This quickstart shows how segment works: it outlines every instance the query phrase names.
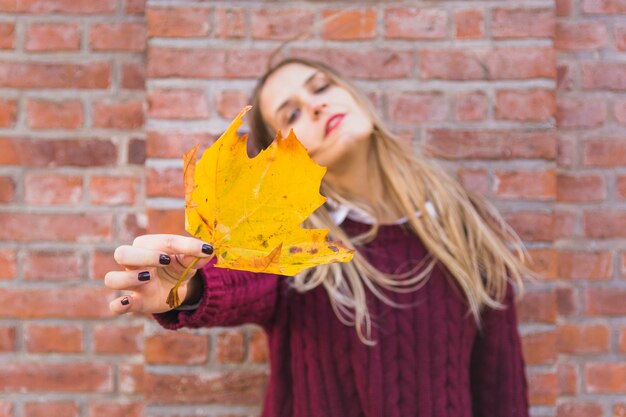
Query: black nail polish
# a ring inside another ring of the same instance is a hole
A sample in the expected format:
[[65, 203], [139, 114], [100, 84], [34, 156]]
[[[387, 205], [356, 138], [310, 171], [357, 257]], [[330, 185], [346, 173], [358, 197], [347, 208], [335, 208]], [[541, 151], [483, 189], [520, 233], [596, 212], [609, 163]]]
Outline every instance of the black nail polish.
[[209, 244], [203, 244], [202, 248], [202, 252], [205, 254], [209, 255], [213, 254], [214, 250], [214, 248]]
[[143, 271], [138, 274], [138, 280], [144, 282], [142, 281], [146, 281], [150, 280], [150, 272], [148, 271]]
[[125, 305], [129, 305], [130, 301], [128, 297], [126, 297], [121, 300], [121, 304], [127, 306]]
[[159, 263], [163, 265], [169, 265], [171, 261], [170, 256], [163, 254], [161, 254], [159, 258]]

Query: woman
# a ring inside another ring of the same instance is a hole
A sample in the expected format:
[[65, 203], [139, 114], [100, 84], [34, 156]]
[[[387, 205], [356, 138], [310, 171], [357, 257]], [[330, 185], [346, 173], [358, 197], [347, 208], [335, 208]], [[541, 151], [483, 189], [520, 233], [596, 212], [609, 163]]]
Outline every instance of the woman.
[[[323, 265], [292, 278], [213, 268], [209, 262], [213, 247], [190, 237], [151, 234], [137, 238], [132, 246], [118, 247], [114, 258], [128, 271], [108, 273], [104, 281], [109, 287], [133, 292], [110, 303], [114, 313], [149, 312], [166, 328], [222, 326], [257, 323], [268, 332], [271, 374], [262, 416], [386, 416], [515, 417], [528, 415], [527, 387], [515, 314], [513, 284], [521, 285], [521, 277], [532, 274], [525, 266], [526, 253], [520, 240], [488, 202], [467, 191], [440, 169], [412, 153], [386, 129], [365, 98], [350, 82], [323, 64], [300, 59], [288, 59], [271, 68], [260, 80], [253, 96], [252, 138], [258, 150], [268, 146], [277, 131], [294, 130], [314, 161], [328, 168], [321, 191], [330, 201], [309, 217], [308, 226], [330, 228], [329, 237], [357, 250], [351, 263]], [[167, 293], [186, 266], [196, 257], [202, 258], [180, 290], [183, 306], [171, 311], [166, 303]]]

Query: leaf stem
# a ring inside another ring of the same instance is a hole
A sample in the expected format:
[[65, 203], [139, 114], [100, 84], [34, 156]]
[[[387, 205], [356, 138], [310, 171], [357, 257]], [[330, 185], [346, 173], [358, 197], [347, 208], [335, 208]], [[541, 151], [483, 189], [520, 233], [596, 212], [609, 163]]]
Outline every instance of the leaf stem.
[[193, 268], [200, 258], [195, 258], [190, 264], [184, 271], [172, 289], [171, 289], [167, 299], [167, 302], [170, 308], [175, 308], [181, 305], [181, 301], [178, 295], [178, 291], [179, 287], [182, 283], [190, 270]]

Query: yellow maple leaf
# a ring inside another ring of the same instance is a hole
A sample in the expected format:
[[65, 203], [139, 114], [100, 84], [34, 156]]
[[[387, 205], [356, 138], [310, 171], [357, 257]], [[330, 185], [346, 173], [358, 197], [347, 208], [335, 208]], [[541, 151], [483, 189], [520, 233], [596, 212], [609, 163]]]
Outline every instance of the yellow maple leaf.
[[352, 259], [353, 251], [346, 248], [340, 243], [327, 241], [328, 229], [305, 229], [300, 226], [306, 218], [325, 202], [326, 198], [319, 194], [320, 183], [327, 169], [316, 164], [309, 156], [292, 131], [284, 139], [279, 133], [270, 146], [253, 158], [248, 157], [246, 147], [247, 136], [237, 137], [237, 130], [241, 125], [243, 115], [249, 110], [249, 106], [241, 111], [221, 137], [207, 150], [196, 166], [197, 146], [184, 155], [185, 207], [185, 228], [191, 234], [213, 245], [217, 267], [289, 275], [294, 275], [306, 268], [333, 262], [346, 262]]

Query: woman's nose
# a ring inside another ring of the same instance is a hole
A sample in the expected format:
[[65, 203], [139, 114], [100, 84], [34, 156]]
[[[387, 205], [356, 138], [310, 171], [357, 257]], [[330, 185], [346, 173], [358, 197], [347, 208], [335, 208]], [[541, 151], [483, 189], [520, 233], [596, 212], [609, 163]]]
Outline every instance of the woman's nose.
[[314, 117], [319, 117], [324, 110], [326, 109], [327, 105], [326, 103], [322, 102], [315, 102], [317, 103], [312, 103], [311, 106], [312, 113]]

